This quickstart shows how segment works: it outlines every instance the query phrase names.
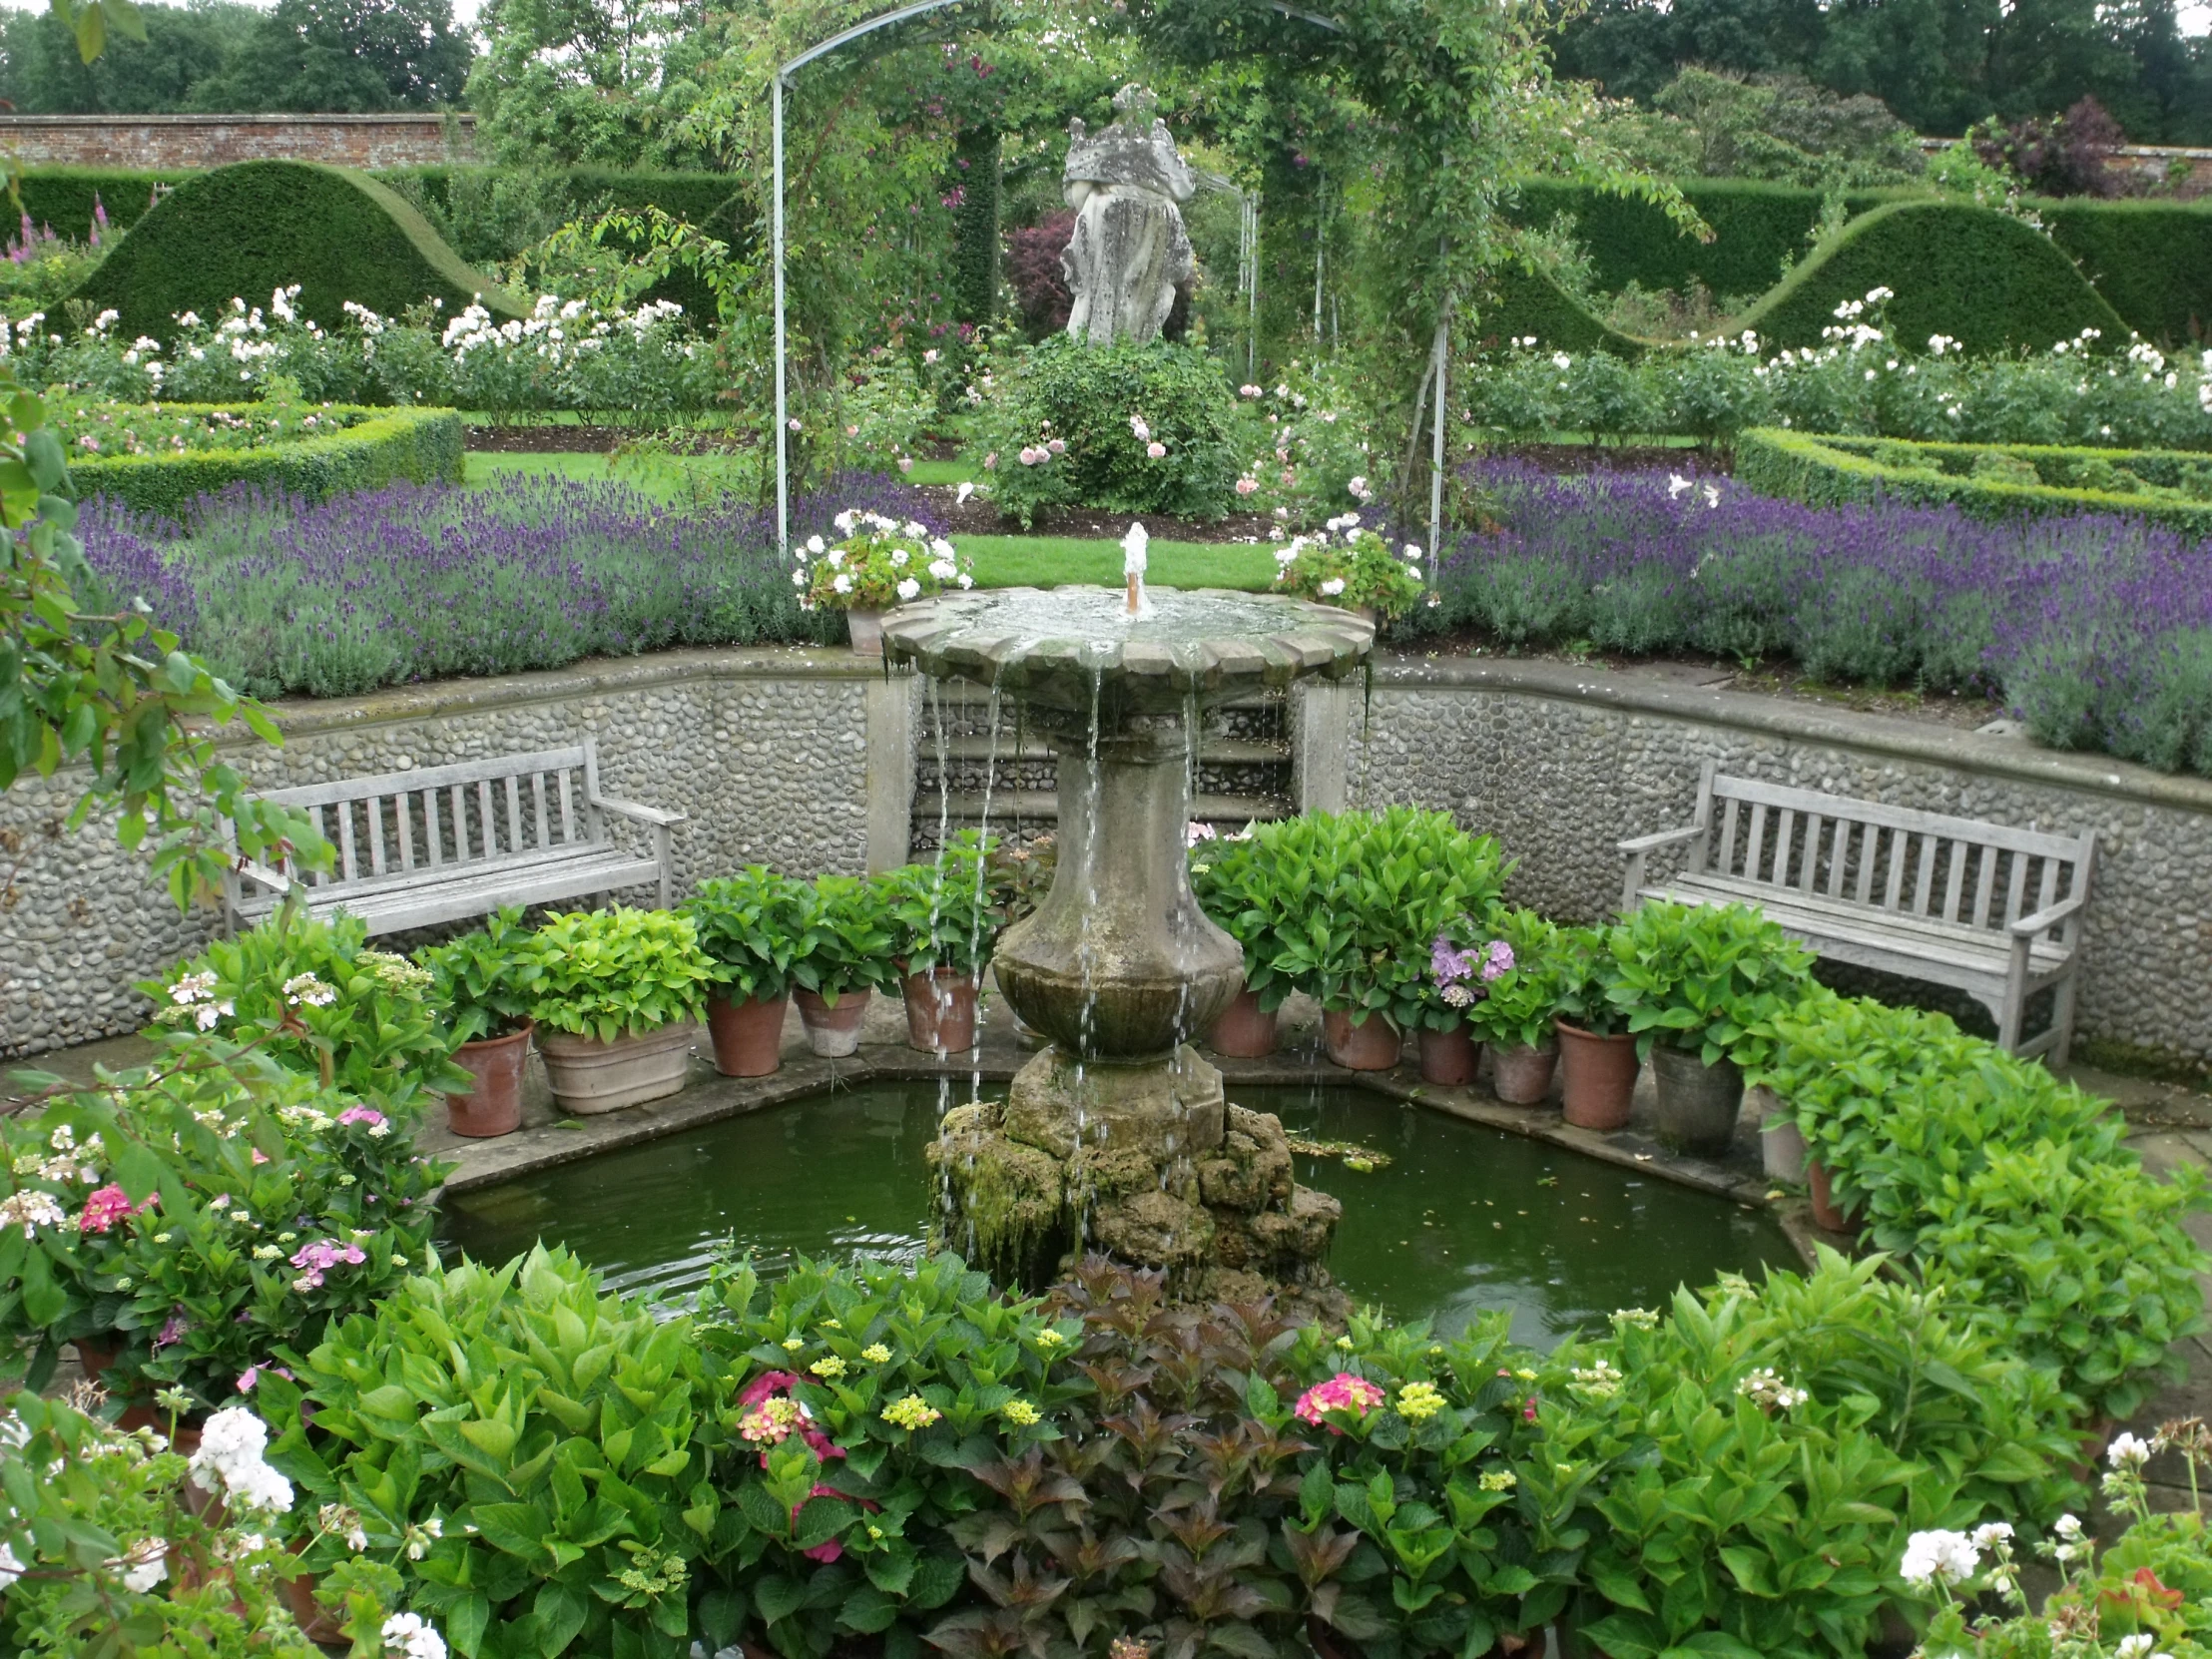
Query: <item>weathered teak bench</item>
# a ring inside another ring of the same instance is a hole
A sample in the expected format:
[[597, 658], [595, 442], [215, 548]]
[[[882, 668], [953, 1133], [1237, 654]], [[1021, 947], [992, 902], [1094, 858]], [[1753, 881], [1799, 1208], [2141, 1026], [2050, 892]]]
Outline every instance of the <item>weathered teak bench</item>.
[[[1627, 863], [1621, 910], [1632, 911], [1643, 899], [1754, 904], [1825, 957], [1955, 987], [1989, 1007], [2007, 1051], [2066, 1059], [2074, 1015], [2080, 915], [2088, 897], [2095, 835], [2063, 836], [1717, 775], [1706, 763], [1691, 826], [1619, 841]], [[2056, 985], [2049, 1028], [2028, 1042], [2019, 1040], [2024, 1008], [2032, 993]], [[1671, 880], [1646, 884], [1646, 859], [1655, 849], [1687, 843], [1686, 867]]]
[[[287, 861], [278, 869], [243, 860], [227, 881], [227, 921], [252, 923], [275, 911], [294, 882], [304, 885], [307, 910], [320, 917], [340, 909], [365, 921], [374, 935], [483, 914], [503, 905], [543, 903], [657, 881], [662, 908], [671, 903], [671, 828], [685, 816], [606, 797], [599, 788], [594, 740], [588, 737], [578, 746], [270, 792], [260, 799], [307, 810], [336, 851], [333, 870], [300, 873]], [[655, 852], [645, 857], [608, 839], [609, 815], [649, 826]]]

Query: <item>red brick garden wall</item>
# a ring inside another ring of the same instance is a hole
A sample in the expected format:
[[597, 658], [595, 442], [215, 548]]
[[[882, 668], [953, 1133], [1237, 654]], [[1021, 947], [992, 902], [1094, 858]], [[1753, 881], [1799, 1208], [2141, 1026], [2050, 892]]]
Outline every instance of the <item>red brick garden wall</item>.
[[248, 160], [280, 159], [329, 163], [367, 169], [430, 165], [474, 159], [472, 114], [298, 115], [0, 116], [0, 150], [12, 151], [27, 165], [106, 167], [141, 170], [210, 168]]

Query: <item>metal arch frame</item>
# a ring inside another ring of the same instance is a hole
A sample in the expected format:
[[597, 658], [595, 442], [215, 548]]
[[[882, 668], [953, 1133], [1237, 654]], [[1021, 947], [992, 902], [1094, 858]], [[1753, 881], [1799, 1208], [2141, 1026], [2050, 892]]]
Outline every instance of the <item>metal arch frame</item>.
[[[967, 0], [918, 0], [861, 22], [814, 46], [779, 67], [772, 82], [774, 332], [776, 384], [777, 503], [779, 555], [789, 558], [789, 418], [787, 379], [787, 299], [785, 249], [786, 219], [784, 125], [784, 93], [798, 70], [846, 44], [887, 27], [960, 4]], [[1271, 10], [1341, 35], [1345, 30], [1342, 24], [1279, 0], [1267, 0]], [[1439, 454], [1442, 441], [1442, 405], [1439, 397], [1435, 440]], [[1436, 510], [1432, 510], [1432, 558], [1440, 500], [1439, 479]], [[1438, 352], [1442, 349], [1442, 325], [1439, 321]]]

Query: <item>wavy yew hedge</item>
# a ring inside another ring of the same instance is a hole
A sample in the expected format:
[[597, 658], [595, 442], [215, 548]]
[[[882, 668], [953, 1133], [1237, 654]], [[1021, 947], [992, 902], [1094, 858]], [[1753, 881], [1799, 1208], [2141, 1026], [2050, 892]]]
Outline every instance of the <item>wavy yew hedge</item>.
[[[337, 431], [250, 448], [197, 448], [174, 453], [126, 454], [73, 459], [70, 473], [82, 497], [104, 496], [139, 513], [181, 520], [199, 499], [239, 486], [271, 496], [284, 495], [309, 503], [396, 483], [461, 483], [464, 469], [464, 435], [461, 414], [451, 409], [336, 406], [327, 412], [350, 423]], [[168, 404], [169, 415], [209, 415], [230, 407], [243, 414], [255, 412], [258, 405]]]
[[235, 296], [254, 302], [296, 282], [298, 312], [330, 330], [345, 324], [347, 300], [391, 316], [422, 300], [440, 298], [450, 314], [477, 298], [501, 316], [522, 316], [526, 307], [489, 276], [468, 267], [409, 204], [362, 172], [317, 164], [271, 160], [237, 164], [189, 179], [140, 219], [73, 296], [97, 310], [119, 310], [123, 335], [170, 336], [175, 315], [190, 310], [212, 319], [226, 312]]

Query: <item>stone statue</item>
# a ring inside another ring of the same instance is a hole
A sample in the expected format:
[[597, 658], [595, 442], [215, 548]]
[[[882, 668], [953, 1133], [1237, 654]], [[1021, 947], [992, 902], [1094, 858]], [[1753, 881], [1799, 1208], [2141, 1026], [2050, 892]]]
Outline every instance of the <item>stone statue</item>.
[[1073, 301], [1068, 327], [1070, 336], [1092, 344], [1147, 343], [1159, 336], [1179, 289], [1195, 274], [1195, 260], [1179, 207], [1196, 189], [1163, 120], [1146, 118], [1156, 101], [1145, 89], [1128, 85], [1115, 96], [1116, 121], [1093, 138], [1080, 118], [1072, 120], [1063, 187], [1065, 199], [1079, 217], [1061, 265]]

